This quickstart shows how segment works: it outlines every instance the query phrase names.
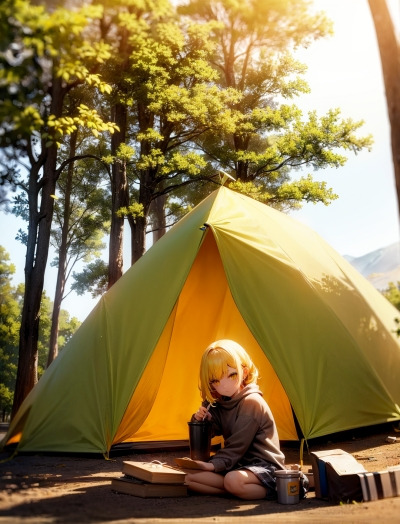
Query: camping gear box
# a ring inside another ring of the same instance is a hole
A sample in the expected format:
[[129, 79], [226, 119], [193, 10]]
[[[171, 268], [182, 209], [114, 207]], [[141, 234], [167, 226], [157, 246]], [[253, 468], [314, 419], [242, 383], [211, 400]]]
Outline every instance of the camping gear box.
[[363, 497], [363, 501], [370, 501], [400, 496], [400, 466], [389, 468], [387, 469], [389, 470], [377, 472], [359, 473]]
[[340, 449], [327, 450], [311, 453], [311, 459], [315, 483], [315, 493], [318, 498], [328, 499], [333, 502], [337, 502], [350, 500], [361, 501], [363, 498], [360, 479], [358, 474], [366, 472], [365, 468], [355, 460], [353, 456]]

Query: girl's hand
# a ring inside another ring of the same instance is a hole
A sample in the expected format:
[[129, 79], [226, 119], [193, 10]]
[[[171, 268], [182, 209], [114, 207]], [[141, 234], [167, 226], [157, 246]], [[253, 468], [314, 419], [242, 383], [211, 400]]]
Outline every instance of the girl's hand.
[[211, 419], [211, 415], [205, 406], [201, 406], [200, 407], [196, 413], [194, 414], [194, 418], [198, 421], [208, 420], [209, 422]]
[[215, 469], [213, 464], [211, 463], [213, 462], [205, 462], [197, 460], [193, 461], [196, 462], [200, 467], [200, 469], [207, 471], [214, 471]]

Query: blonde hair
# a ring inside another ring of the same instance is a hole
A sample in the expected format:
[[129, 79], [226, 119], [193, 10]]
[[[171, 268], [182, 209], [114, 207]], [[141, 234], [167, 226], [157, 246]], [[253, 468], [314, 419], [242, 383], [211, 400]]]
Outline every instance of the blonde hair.
[[[210, 383], [214, 380], [219, 380], [228, 370], [228, 366], [237, 370], [238, 374], [239, 383], [245, 385], [252, 383], [256, 383], [258, 378], [258, 371], [250, 357], [241, 345], [232, 340], [223, 339], [214, 342], [208, 346], [203, 354], [200, 366], [200, 382], [199, 386], [203, 400], [213, 403], [217, 400], [218, 395], [212, 387]], [[248, 374], [243, 373], [245, 368]]]

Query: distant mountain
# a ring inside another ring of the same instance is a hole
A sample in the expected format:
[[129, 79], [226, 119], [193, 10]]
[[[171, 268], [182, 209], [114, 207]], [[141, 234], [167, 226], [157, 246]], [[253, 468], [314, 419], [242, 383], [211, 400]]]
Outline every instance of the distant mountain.
[[345, 255], [344, 258], [350, 262], [353, 266], [379, 290], [385, 290], [390, 282], [397, 283], [400, 279], [400, 242], [396, 242], [388, 246], [366, 254], [360, 257], [353, 257]]

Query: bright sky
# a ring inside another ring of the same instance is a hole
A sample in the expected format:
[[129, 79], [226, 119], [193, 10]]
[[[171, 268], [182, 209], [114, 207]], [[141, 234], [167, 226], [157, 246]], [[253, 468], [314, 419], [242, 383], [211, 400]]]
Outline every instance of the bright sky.
[[[302, 58], [308, 66], [308, 79], [311, 89], [311, 94], [304, 96], [300, 105], [304, 110], [315, 109], [322, 114], [330, 108], [340, 107], [343, 117], [366, 121], [361, 134], [373, 134], [374, 140], [372, 151], [350, 156], [345, 166], [338, 169], [326, 169], [314, 174], [315, 178], [326, 181], [340, 197], [327, 207], [321, 204], [305, 206], [300, 212], [293, 213], [294, 217], [304, 222], [317, 232], [341, 254], [359, 256], [399, 240], [399, 224], [390, 144], [389, 127], [379, 53], [373, 24], [367, 0], [315, 0], [315, 5], [326, 12], [334, 24], [335, 37], [316, 42], [307, 51]], [[398, 0], [389, 0], [396, 21], [400, 9]]]
[[[398, 241], [400, 237], [396, 195], [390, 146], [389, 127], [379, 53], [367, 0], [314, 0], [316, 7], [325, 11], [334, 23], [334, 37], [313, 44], [300, 58], [309, 66], [307, 77], [312, 93], [292, 101], [306, 112], [314, 108], [322, 116], [328, 109], [340, 107], [343, 117], [366, 121], [362, 134], [374, 134], [374, 143], [372, 151], [350, 156], [344, 168], [322, 170], [314, 174], [316, 179], [325, 181], [341, 197], [329, 206], [308, 204], [303, 210], [293, 213], [294, 218], [300, 220], [316, 231], [337, 251], [343, 255], [360, 256]], [[10, 254], [17, 270], [14, 280], [16, 284], [24, 281], [23, 273], [25, 249], [14, 239], [19, 227], [24, 227], [13, 216], [1, 214], [2, 228], [0, 242]], [[82, 321], [98, 301], [72, 294], [63, 303], [62, 307]], [[52, 267], [46, 275], [45, 288], [49, 296], [53, 298], [56, 273]], [[399, 0], [389, 0], [396, 17], [400, 13]]]

